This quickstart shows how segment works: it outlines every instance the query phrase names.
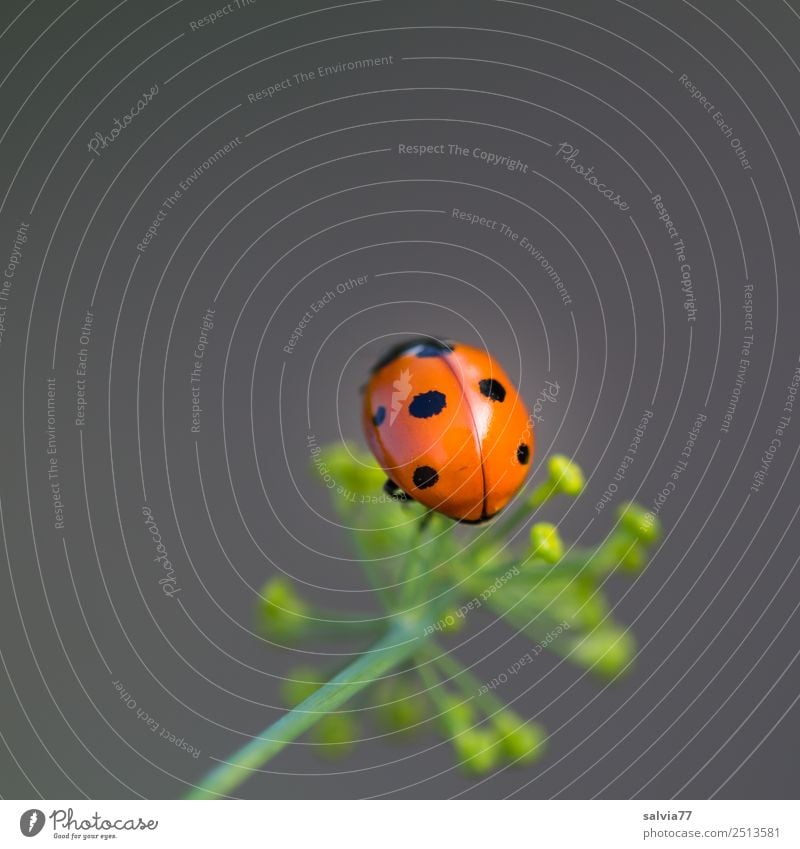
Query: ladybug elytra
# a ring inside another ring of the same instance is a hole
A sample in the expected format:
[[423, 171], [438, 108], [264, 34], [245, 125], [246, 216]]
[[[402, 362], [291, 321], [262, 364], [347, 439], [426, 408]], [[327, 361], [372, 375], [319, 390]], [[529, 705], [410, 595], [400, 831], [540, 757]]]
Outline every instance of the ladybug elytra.
[[424, 338], [408, 341], [391, 349], [375, 366], [364, 392], [363, 421], [367, 442], [388, 477], [386, 491], [402, 498], [409, 498], [459, 521], [475, 523], [490, 519], [512, 499], [526, 478], [534, 452], [533, 426], [524, 402], [498, 362], [486, 351], [467, 345]]

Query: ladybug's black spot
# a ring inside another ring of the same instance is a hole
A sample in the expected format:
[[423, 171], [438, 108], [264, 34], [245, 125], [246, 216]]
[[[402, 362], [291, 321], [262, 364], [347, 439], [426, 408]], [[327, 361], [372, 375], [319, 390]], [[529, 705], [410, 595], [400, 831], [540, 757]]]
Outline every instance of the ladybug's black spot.
[[427, 392], [416, 395], [409, 406], [409, 411], [411, 415], [417, 418], [429, 418], [439, 414], [446, 406], [446, 396], [442, 393], [436, 390], [432, 390]]
[[433, 486], [438, 482], [439, 478], [437, 471], [429, 466], [418, 466], [413, 473], [413, 481], [415, 486], [420, 489], [425, 489]]
[[529, 461], [530, 457], [530, 449], [528, 445], [523, 443], [518, 446], [517, 451], [517, 458], [518, 462], [522, 465], [527, 465]]
[[503, 402], [506, 396], [506, 391], [504, 387], [499, 381], [490, 378], [479, 381], [479, 386], [481, 393], [492, 401]]
[[386, 410], [384, 406], [379, 406], [375, 412], [373, 418], [373, 422], [375, 426], [380, 426], [385, 419], [386, 415]]

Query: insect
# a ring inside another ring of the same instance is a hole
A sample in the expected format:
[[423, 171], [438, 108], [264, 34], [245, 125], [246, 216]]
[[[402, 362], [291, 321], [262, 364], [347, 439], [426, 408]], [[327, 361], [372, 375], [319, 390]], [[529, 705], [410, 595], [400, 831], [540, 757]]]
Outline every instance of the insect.
[[388, 477], [384, 490], [399, 499], [413, 499], [430, 508], [462, 522], [477, 523], [490, 519], [514, 497], [527, 476], [534, 453], [534, 426], [523, 401], [499, 363], [486, 351], [464, 344], [419, 337], [392, 348], [374, 367], [364, 391], [363, 424], [367, 442]]

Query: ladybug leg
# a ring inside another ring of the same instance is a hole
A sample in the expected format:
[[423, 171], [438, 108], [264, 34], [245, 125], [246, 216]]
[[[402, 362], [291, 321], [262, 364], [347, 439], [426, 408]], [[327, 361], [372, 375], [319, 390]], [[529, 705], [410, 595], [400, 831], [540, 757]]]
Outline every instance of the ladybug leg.
[[387, 479], [383, 487], [385, 494], [395, 500], [405, 502], [411, 500], [407, 493], [406, 493], [394, 482], [390, 479]]

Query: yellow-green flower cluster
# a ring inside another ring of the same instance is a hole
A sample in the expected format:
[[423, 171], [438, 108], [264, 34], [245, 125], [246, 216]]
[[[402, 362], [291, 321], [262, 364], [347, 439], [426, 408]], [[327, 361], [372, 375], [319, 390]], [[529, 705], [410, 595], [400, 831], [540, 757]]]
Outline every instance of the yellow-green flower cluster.
[[[431, 519], [419, 505], [380, 498], [384, 476], [370, 456], [350, 446], [321, 451], [313, 458], [317, 473], [323, 470], [333, 505], [343, 523], [360, 529], [353, 532], [356, 553], [364, 560], [365, 572], [379, 591], [387, 621], [404, 615], [412, 599], [422, 645], [463, 628], [478, 609], [484, 606], [534, 642], [528, 656], [510, 668], [519, 670], [547, 649], [607, 679], [629, 669], [637, 651], [631, 631], [611, 619], [604, 584], [610, 571], [638, 572], [646, 562], [648, 550], [661, 539], [661, 527], [654, 514], [631, 502], [619, 508], [616, 524], [606, 540], [594, 548], [566, 546], [555, 523], [535, 520], [526, 534], [527, 544], [519, 551], [515, 529], [526, 524], [545, 504], [558, 497], [578, 498], [587, 484], [583, 472], [572, 458], [555, 454], [545, 465], [546, 478], [506, 516], [480, 533]], [[444, 681], [430, 670], [438, 665], [422, 654], [404, 670], [381, 680], [364, 692], [357, 708], [327, 714], [315, 725], [311, 738], [325, 756], [346, 754], [359, 736], [362, 719], [367, 718], [386, 739], [407, 739], [417, 733], [434, 730], [449, 742], [461, 767], [471, 775], [484, 774], [507, 764], [528, 764], [542, 754], [546, 735], [540, 724], [522, 719], [498, 698], [465, 694], [464, 685], [470, 675], [446, 649], [439, 647], [450, 667]], [[261, 632], [275, 642], [291, 642], [320, 632], [320, 620], [345, 639], [356, 634], [353, 623], [319, 611], [300, 597], [289, 579], [281, 576], [266, 583], [258, 606]], [[291, 671], [282, 688], [283, 700], [291, 709], [305, 700], [330, 676], [307, 666]], [[452, 621], [453, 627], [430, 627]], [[476, 535], [476, 545], [470, 545], [469, 534]]]

